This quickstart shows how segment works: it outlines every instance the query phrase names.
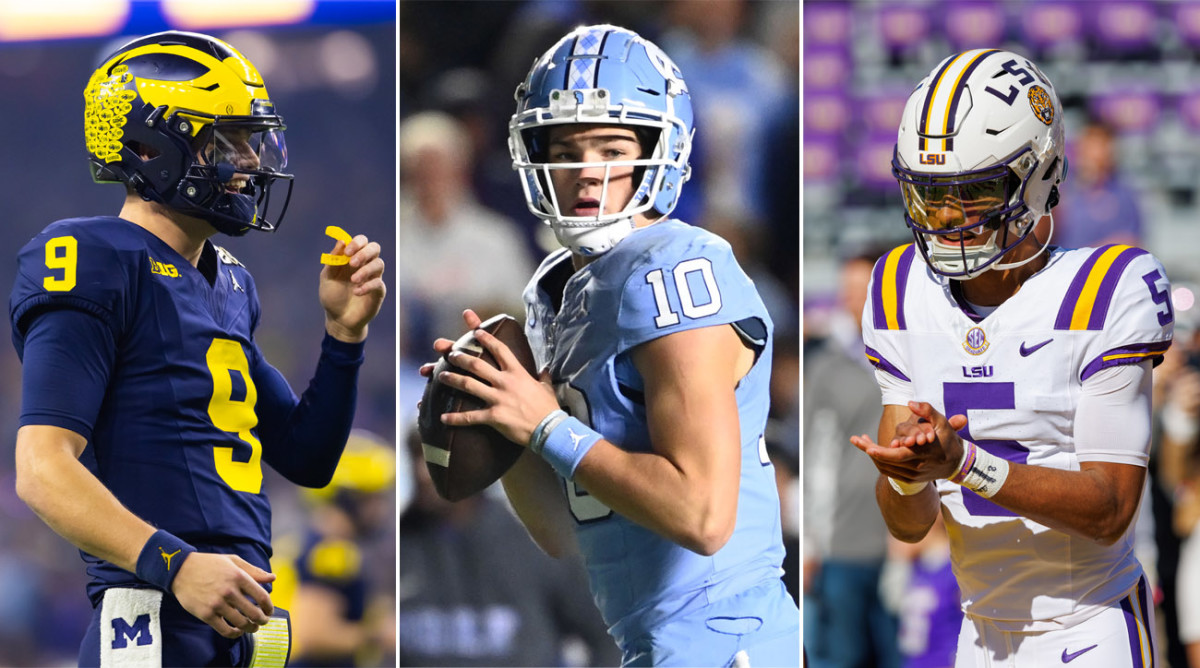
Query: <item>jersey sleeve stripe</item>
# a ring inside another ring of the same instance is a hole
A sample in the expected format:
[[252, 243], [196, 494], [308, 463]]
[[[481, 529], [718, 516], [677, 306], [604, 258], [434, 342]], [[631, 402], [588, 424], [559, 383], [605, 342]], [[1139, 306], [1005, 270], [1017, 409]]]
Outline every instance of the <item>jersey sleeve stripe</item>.
[[891, 250], [874, 268], [872, 299], [874, 329], [901, 330], [907, 329], [904, 308], [904, 299], [908, 277], [915, 251], [913, 243]]
[[1080, 380], [1084, 381], [1100, 370], [1111, 367], [1129, 364], [1136, 364], [1148, 359], [1157, 364], [1171, 344], [1170, 340], [1162, 342], [1135, 344], [1124, 346], [1107, 351], [1094, 359], [1085, 367], [1081, 374]]
[[1147, 252], [1143, 250], [1124, 245], [1110, 245], [1099, 248], [1085, 261], [1069, 287], [1056, 320], [1055, 330], [1103, 330], [1107, 313], [1120, 278], [1126, 266], [1135, 258]]
[[895, 366], [884, 358], [878, 351], [868, 346], [864, 346], [864, 352], [867, 359], [875, 368], [888, 373], [903, 381], [910, 382], [912, 380]]

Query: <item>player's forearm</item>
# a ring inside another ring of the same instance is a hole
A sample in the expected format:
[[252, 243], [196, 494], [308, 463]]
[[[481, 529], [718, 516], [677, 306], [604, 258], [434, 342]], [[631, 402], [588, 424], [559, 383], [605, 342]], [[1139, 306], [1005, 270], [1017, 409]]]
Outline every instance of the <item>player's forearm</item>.
[[1125, 533], [1133, 519], [1140, 500], [1145, 469], [1128, 465], [1129, 470], [1140, 469], [1141, 474], [1115, 477], [1105, 469], [1090, 467], [1085, 462], [1083, 470], [1070, 471], [1013, 463], [1003, 487], [990, 500], [1001, 506], [1051, 528], [1107, 545], [1114, 543]]
[[527, 450], [501, 478], [503, 488], [518, 518], [526, 528], [534, 542], [551, 557], [559, 558], [578, 551], [574, 536], [574, 527], [564, 500], [561, 482], [548, 464]]
[[51, 528], [78, 548], [128, 571], [135, 572], [140, 551], [155, 529], [125, 508], [107, 488], [78, 461], [76, 453], [83, 450], [83, 438], [67, 430], [45, 426], [24, 426], [18, 432], [16, 450], [16, 490], [20, 498]]
[[363, 345], [333, 341], [327, 336], [322, 343], [322, 353], [310, 384], [297, 402], [279, 371], [262, 364], [255, 378], [260, 385], [260, 411], [262, 415], [264, 459], [291, 482], [306, 487], [322, 487], [328, 484], [332, 477], [353, 424], [356, 403], [358, 375], [363, 359]]
[[658, 454], [628, 452], [603, 439], [593, 446], [575, 471], [575, 478], [589, 493], [614, 511], [688, 549], [704, 555], [711, 555], [721, 548], [732, 534], [736, 522], [738, 485], [740, 478], [740, 458], [734, 465], [733, 470], [709, 471], [681, 469], [668, 458]]
[[935, 521], [940, 510], [940, 501], [936, 489], [936, 485], [932, 482], [917, 494], [906, 496], [900, 494], [889, 484], [886, 476], [880, 475], [876, 484], [876, 499], [890, 533], [899, 540], [908, 543], [915, 543], [924, 538]]

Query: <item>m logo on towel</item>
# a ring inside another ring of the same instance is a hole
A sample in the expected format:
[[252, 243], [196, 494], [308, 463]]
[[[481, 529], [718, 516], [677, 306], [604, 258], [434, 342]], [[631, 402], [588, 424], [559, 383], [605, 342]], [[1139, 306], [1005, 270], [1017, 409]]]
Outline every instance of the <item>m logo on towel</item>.
[[114, 637], [112, 643], [112, 649], [123, 649], [127, 647], [129, 640], [135, 640], [138, 647], [152, 644], [154, 640], [150, 630], [150, 616], [146, 613], [137, 617], [131, 626], [124, 618], [115, 618], [111, 621]]

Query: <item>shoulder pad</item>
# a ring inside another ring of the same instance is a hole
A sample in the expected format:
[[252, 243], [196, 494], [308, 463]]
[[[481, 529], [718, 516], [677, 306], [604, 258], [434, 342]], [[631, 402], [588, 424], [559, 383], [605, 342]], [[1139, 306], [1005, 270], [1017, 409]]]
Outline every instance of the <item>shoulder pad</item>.
[[1094, 250], [1077, 272], [1070, 285], [1058, 312], [1054, 329], [1059, 330], [1102, 330], [1118, 285], [1126, 268], [1137, 257], [1148, 254], [1146, 250], [1124, 245], [1107, 245]]
[[1080, 375], [1083, 381], [1102, 369], [1149, 360], [1156, 366], [1170, 345], [1173, 337], [1174, 314], [1170, 299], [1170, 284], [1163, 267], [1154, 256], [1144, 250], [1124, 245], [1110, 245], [1093, 250], [1077, 271], [1068, 288], [1055, 320], [1055, 329], [1093, 333]]
[[876, 263], [872, 273], [872, 287], [869, 295], [872, 315], [871, 327], [878, 330], [907, 330], [905, 311], [905, 293], [909, 275], [916, 252], [915, 244], [910, 243], [896, 248], [882, 256]]
[[148, 275], [153, 269], [144, 236], [127, 223], [112, 225], [113, 218], [61, 220], [49, 226], [25, 245], [18, 254], [18, 271], [10, 298], [10, 317], [15, 332], [24, 332], [26, 316], [43, 307], [57, 307], [78, 309], [100, 318], [116, 333], [120, 331], [130, 293], [143, 274]]
[[681, 224], [670, 229], [657, 230], [653, 227], [628, 237], [615, 247], [606, 259], [605, 269], [613, 286], [620, 280], [620, 302], [615, 313], [623, 350], [674, 331], [733, 323], [749, 318], [761, 319], [763, 326], [758, 329], [770, 332], [771, 324], [755, 285], [738, 264], [730, 246], [724, 239], [703, 230]]

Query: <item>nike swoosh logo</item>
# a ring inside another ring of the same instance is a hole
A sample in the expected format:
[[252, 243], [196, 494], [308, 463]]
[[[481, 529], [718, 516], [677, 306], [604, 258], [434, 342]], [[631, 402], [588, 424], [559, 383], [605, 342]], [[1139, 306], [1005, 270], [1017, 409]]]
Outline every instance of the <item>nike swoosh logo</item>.
[[1072, 653], [1068, 653], [1065, 647], [1062, 653], [1061, 658], [1062, 663], [1069, 663], [1083, 654], [1097, 647], [1099, 645], [1093, 645]]
[[1020, 345], [1019, 353], [1023, 357], [1029, 356], [1054, 340], [1052, 338], [1029, 347], [1028, 348], [1024, 342]]

